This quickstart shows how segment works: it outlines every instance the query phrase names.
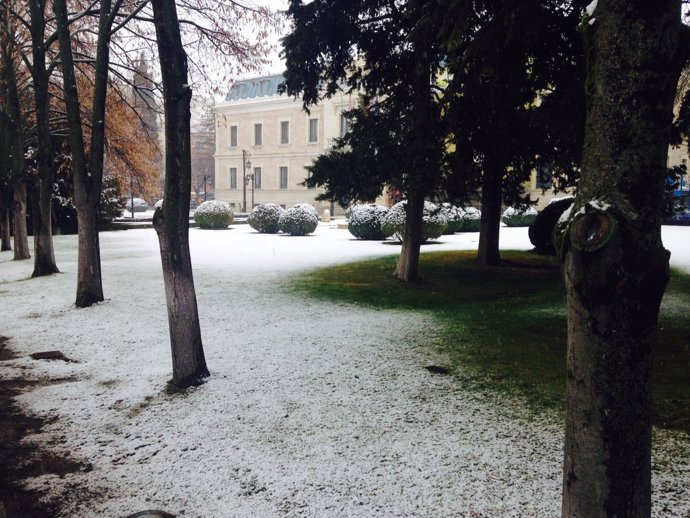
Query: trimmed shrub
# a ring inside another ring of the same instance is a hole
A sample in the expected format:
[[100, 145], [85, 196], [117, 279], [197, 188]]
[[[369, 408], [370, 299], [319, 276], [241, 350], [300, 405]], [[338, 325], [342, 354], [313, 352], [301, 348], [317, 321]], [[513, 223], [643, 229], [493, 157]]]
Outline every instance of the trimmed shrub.
[[[438, 238], [443, 234], [447, 227], [448, 223], [447, 219], [438, 206], [425, 200], [423, 213], [422, 242]], [[394, 236], [397, 240], [402, 241], [405, 228], [405, 218], [407, 201], [405, 200], [394, 205], [383, 218], [381, 224], [381, 229], [386, 237]]]
[[574, 201], [574, 197], [565, 197], [552, 200], [537, 216], [528, 231], [529, 239], [535, 248], [535, 252], [545, 255], [556, 255], [556, 251], [553, 242], [553, 233], [557, 222], [561, 215], [571, 206]]
[[534, 207], [528, 206], [521, 209], [510, 207], [505, 210], [502, 215], [502, 222], [509, 227], [527, 227], [533, 224], [538, 212]]
[[278, 224], [280, 217], [285, 211], [281, 206], [271, 203], [267, 203], [255, 207], [249, 215], [247, 221], [251, 228], [261, 233], [267, 233], [271, 234], [279, 232], [279, 224]]
[[388, 212], [388, 208], [377, 204], [367, 204], [363, 205], [356, 205], [349, 209], [350, 213], [348, 225], [348, 230], [355, 238], [363, 240], [384, 240], [386, 236], [381, 229], [381, 223], [384, 217]]
[[459, 231], [462, 225], [462, 215], [463, 209], [460, 208], [449, 203], [443, 203], [441, 206], [441, 212], [445, 215], [448, 222], [448, 225], [444, 234], [452, 234]]
[[459, 229], [455, 232], [477, 232], [480, 230], [481, 212], [479, 209], [472, 207], [459, 208], [459, 211], [461, 211], [460, 218], [458, 225]]
[[321, 219], [318, 212], [316, 208], [312, 205], [308, 203], [298, 203], [293, 206], [296, 208], [302, 208], [308, 211], [314, 215], [317, 219], [317, 221]]
[[279, 229], [283, 232], [295, 236], [303, 236], [314, 232], [318, 225], [318, 219], [309, 209], [302, 207], [294, 207], [283, 212], [278, 221]]
[[204, 202], [198, 206], [194, 214], [195, 222], [203, 229], [225, 229], [234, 221], [234, 215], [227, 202], [213, 200]]

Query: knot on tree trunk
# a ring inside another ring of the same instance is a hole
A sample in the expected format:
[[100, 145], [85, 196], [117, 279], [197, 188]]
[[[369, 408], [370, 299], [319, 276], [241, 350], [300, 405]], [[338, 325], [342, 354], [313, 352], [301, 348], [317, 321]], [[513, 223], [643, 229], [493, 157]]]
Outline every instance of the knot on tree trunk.
[[600, 249], [606, 245], [617, 232], [618, 226], [616, 219], [609, 213], [605, 212], [596, 211], [576, 215], [571, 223], [569, 233], [570, 243], [575, 249], [586, 252], [592, 252]]

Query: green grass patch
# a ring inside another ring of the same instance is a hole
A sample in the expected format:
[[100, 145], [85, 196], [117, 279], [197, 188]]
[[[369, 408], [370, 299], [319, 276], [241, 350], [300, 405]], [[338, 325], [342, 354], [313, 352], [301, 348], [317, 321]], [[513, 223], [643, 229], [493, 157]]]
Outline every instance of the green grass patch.
[[[476, 251], [427, 253], [422, 256], [420, 270], [425, 282], [413, 285], [398, 282], [392, 276], [397, 257], [389, 257], [321, 269], [300, 275], [293, 284], [294, 289], [314, 297], [367, 305], [373, 308], [430, 311], [440, 323], [439, 337], [433, 343], [447, 354], [452, 363], [451, 368], [458, 371], [474, 386], [505, 391], [525, 399], [534, 410], [555, 409], [561, 411], [564, 405], [566, 338], [566, 315], [564, 285], [559, 266], [555, 259], [526, 252], [502, 252], [504, 263], [499, 267], [481, 267], [475, 264]], [[659, 323], [659, 343], [654, 356], [655, 423], [659, 426], [690, 430], [690, 276], [674, 270], [662, 305]]]

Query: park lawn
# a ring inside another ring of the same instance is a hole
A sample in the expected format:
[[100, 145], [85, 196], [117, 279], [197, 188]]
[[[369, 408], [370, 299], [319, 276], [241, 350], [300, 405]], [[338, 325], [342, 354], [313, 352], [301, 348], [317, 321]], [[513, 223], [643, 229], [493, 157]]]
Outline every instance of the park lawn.
[[[299, 291], [320, 298], [367, 305], [375, 308], [423, 311], [432, 312], [440, 324], [438, 335], [430, 338], [430, 344], [446, 353], [451, 364], [447, 365], [464, 383], [479, 388], [500, 390], [522, 398], [536, 411], [563, 410], [566, 354], [566, 311], [563, 279], [556, 259], [527, 252], [502, 251], [503, 265], [499, 267], [481, 267], [475, 264], [476, 251], [423, 253], [420, 268], [424, 281], [414, 286], [399, 282], [391, 276], [397, 257], [388, 257], [319, 269], [300, 275], [292, 286]], [[654, 374], [655, 425], [690, 431], [690, 275], [674, 270], [661, 308], [658, 345], [654, 353]]]

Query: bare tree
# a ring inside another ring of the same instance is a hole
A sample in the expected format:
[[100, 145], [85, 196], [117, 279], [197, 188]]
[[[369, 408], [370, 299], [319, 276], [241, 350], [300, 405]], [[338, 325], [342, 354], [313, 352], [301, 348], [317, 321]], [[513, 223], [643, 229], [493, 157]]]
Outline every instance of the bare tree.
[[565, 455], [562, 517], [649, 517], [651, 513], [651, 360], [660, 302], [669, 278], [668, 254], [661, 241], [667, 151], [670, 134], [674, 95], [680, 70], [688, 54], [688, 28], [681, 29], [681, 0], [661, 0], [653, 4], [639, 1], [603, 0], [581, 23], [586, 36], [588, 107], [581, 179], [569, 221], [560, 227], [567, 295], [568, 321], [568, 357]]
[[189, 221], [189, 202], [191, 190], [190, 109], [192, 91], [188, 83], [187, 58], [182, 43], [174, 0], [152, 0], [154, 22], [156, 30], [164, 96], [166, 159], [165, 191], [163, 207], [157, 209], [154, 216], [154, 226], [159, 237], [169, 323], [173, 364], [173, 374], [172, 383], [179, 387], [186, 387], [200, 383], [209, 373], [206, 365], [201, 338], [188, 237]]

